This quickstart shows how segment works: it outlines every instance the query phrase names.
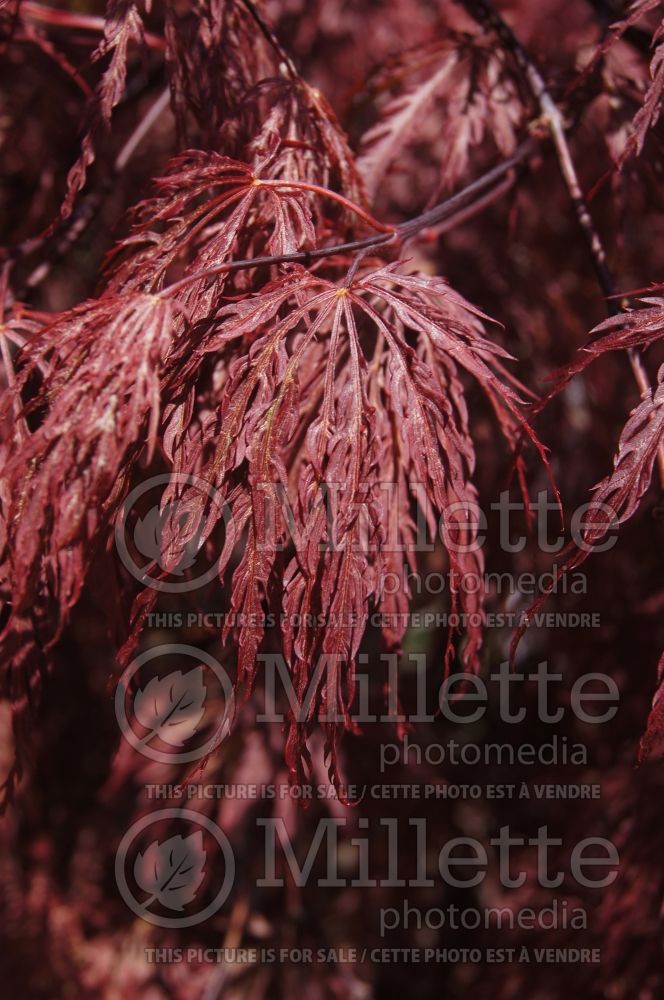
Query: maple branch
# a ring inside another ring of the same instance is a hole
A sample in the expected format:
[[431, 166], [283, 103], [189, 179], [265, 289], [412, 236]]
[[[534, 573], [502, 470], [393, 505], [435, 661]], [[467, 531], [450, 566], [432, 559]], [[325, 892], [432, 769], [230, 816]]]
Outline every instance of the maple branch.
[[[597, 279], [606, 301], [606, 308], [609, 316], [618, 315], [626, 311], [623, 303], [617, 301], [619, 297], [613, 276], [608, 265], [606, 252], [583, 195], [569, 145], [566, 138], [564, 121], [560, 109], [552, 97], [542, 76], [532, 57], [497, 11], [493, 7], [489, 0], [460, 0], [475, 20], [484, 27], [495, 32], [505, 49], [510, 53], [523, 75], [533, 96], [538, 103], [543, 121], [547, 124], [556, 152], [560, 170], [589, 250]], [[627, 354], [641, 398], [653, 391], [638, 351], [632, 347], [627, 349]], [[658, 453], [658, 462], [662, 483], [664, 486], [664, 444]]]
[[[561, 172], [576, 212], [577, 218], [589, 248], [598, 281], [606, 298], [616, 295], [615, 285], [607, 264], [606, 252], [586, 205], [566, 137], [563, 117], [532, 57], [514, 34], [512, 30], [487, 0], [462, 0], [465, 7], [480, 24], [496, 33], [505, 48], [510, 53], [522, 72], [532, 94], [539, 106], [542, 119], [548, 126], [556, 151]], [[613, 302], [608, 302], [607, 307], [613, 315], [621, 309]]]
[[518, 147], [511, 156], [454, 195], [416, 217], [395, 226], [381, 225], [386, 231], [370, 237], [322, 248], [279, 255], [263, 256], [241, 260], [228, 261], [185, 276], [163, 290], [160, 295], [171, 295], [192, 282], [215, 275], [267, 265], [286, 263], [301, 263], [306, 266], [313, 261], [343, 253], [363, 253], [369, 249], [387, 245], [398, 245], [420, 232], [458, 215], [464, 217], [467, 209], [480, 198], [487, 204], [486, 194], [538, 148], [535, 139], [528, 139]]
[[422, 235], [426, 238], [432, 238], [444, 235], [456, 226], [465, 223], [488, 208], [507, 193], [515, 183], [516, 175], [513, 171], [486, 193], [478, 198], [466, 207], [461, 209], [441, 222], [422, 231]]
[[169, 104], [170, 98], [170, 87], [166, 87], [157, 98], [137, 124], [117, 155], [113, 167], [116, 174], [124, 170], [124, 169], [143, 139], [156, 123]]
[[516, 167], [537, 150], [537, 142], [531, 137], [516, 148], [514, 153], [509, 157], [454, 195], [413, 219], [396, 226], [397, 233], [402, 240], [408, 238], [424, 229], [432, 227], [448, 219], [454, 214], [466, 208], [479, 196], [499, 182]]

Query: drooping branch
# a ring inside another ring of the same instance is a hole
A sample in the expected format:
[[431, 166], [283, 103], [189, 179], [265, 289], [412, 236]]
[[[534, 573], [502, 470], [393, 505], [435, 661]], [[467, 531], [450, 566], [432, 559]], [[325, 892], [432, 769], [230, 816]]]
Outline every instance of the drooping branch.
[[[567, 141], [563, 116], [532, 57], [508, 25], [493, 7], [489, 0], [461, 0], [465, 8], [478, 23], [495, 33], [520, 70], [534, 98], [538, 103], [543, 121], [547, 125], [556, 151], [559, 167], [590, 253], [597, 280], [604, 296], [608, 315], [613, 316], [625, 311], [625, 305], [620, 299], [612, 273], [608, 265], [606, 252], [583, 195], [569, 145]], [[628, 348], [627, 354], [641, 398], [652, 391], [649, 380], [638, 351], [634, 348]], [[659, 454], [660, 473], [664, 484], [664, 445]]]
[[494, 31], [521, 71], [531, 92], [539, 107], [543, 121], [548, 126], [556, 151], [560, 168], [581, 228], [589, 248], [598, 282], [607, 300], [607, 307], [612, 314], [620, 310], [613, 297], [616, 291], [612, 275], [608, 267], [606, 253], [584, 199], [565, 133], [565, 127], [561, 111], [552, 97], [540, 72], [530, 55], [509, 27], [487, 0], [463, 0], [464, 5], [476, 20], [488, 29]]

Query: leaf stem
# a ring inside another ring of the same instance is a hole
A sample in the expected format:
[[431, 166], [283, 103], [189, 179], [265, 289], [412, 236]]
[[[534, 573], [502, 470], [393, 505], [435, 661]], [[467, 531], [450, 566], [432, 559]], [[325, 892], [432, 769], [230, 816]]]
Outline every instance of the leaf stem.
[[373, 228], [382, 233], [394, 233], [396, 226], [377, 221], [371, 214], [342, 195], [332, 190], [313, 183], [305, 182], [281, 180], [264, 180], [258, 177], [257, 182], [263, 187], [276, 188], [288, 188], [312, 192], [335, 201], [362, 219]]

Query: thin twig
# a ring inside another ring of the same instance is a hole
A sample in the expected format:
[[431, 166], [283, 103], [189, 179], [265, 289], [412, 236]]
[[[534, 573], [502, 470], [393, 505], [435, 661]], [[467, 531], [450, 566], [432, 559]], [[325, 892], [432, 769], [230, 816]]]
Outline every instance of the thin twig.
[[[477, 22], [487, 28], [494, 31], [521, 71], [540, 109], [542, 119], [547, 123], [556, 151], [560, 170], [576, 213], [577, 219], [589, 249], [597, 279], [604, 296], [607, 312], [611, 316], [625, 312], [624, 304], [619, 301], [613, 276], [608, 265], [606, 252], [583, 195], [569, 145], [566, 137], [563, 117], [532, 57], [488, 0], [460, 0]], [[652, 391], [640, 354], [635, 348], [627, 348], [627, 354], [641, 398]], [[661, 480], [664, 486], [664, 444], [658, 452], [658, 462]]]
[[145, 136], [156, 123], [169, 104], [170, 96], [170, 88], [166, 87], [145, 114], [122, 147], [115, 160], [113, 169], [116, 174], [122, 172]]
[[537, 145], [534, 139], [528, 139], [517, 148], [513, 154], [456, 194], [413, 219], [396, 227], [397, 232], [403, 240], [424, 229], [435, 226], [467, 206], [477, 198], [500, 181], [512, 170], [536, 151]]
[[487, 192], [469, 205], [443, 221], [422, 231], [422, 235], [426, 237], [436, 237], [441, 236], [460, 225], [464, 224], [488, 208], [501, 198], [513, 187], [517, 174], [513, 171]]
[[[503, 45], [510, 53], [523, 74], [533, 96], [538, 103], [543, 121], [548, 125], [555, 147], [561, 171], [576, 212], [578, 220], [590, 250], [598, 281], [606, 298], [615, 294], [615, 285], [607, 264], [606, 254], [585, 202], [566, 137], [563, 118], [559, 108], [549, 92], [542, 76], [530, 55], [515, 36], [512, 30], [494, 9], [487, 0], [463, 0], [465, 6], [477, 21], [496, 33]], [[618, 313], [621, 308], [612, 300], [606, 304], [612, 315]]]
[[535, 140], [529, 139], [518, 147], [514, 154], [460, 191], [431, 209], [412, 219], [390, 228], [384, 233], [358, 240], [307, 251], [301, 251], [280, 255], [265, 256], [227, 262], [189, 274], [164, 289], [161, 295], [171, 295], [192, 282], [217, 275], [267, 265], [286, 263], [301, 263], [305, 266], [316, 260], [344, 253], [363, 253], [368, 249], [391, 245], [398, 245], [425, 229], [432, 227], [462, 212], [529, 157], [537, 149]]

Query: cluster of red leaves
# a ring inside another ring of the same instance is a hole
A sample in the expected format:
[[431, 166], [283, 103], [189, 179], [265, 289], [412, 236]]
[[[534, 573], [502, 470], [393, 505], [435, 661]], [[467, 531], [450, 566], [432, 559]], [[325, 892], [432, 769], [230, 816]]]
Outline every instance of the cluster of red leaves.
[[[264, 628], [254, 623], [270, 607], [284, 608], [286, 621], [320, 621], [316, 629], [284, 630], [281, 644], [299, 688], [304, 686], [319, 654], [341, 657], [350, 676], [338, 679], [340, 705], [353, 702], [353, 664], [370, 610], [391, 603], [379, 590], [387, 568], [403, 579], [402, 596], [408, 593], [401, 553], [414, 549], [413, 502], [420, 502], [432, 515], [464, 510], [477, 499], [471, 477], [475, 460], [459, 370], [467, 370], [483, 387], [512, 446], [523, 426], [518, 397], [501, 365], [506, 354], [485, 337], [479, 314], [440, 279], [401, 272], [398, 265], [362, 269], [338, 281], [293, 265], [285, 276], [249, 291], [236, 303], [224, 306], [229, 276], [208, 274], [236, 255], [287, 254], [317, 241], [307, 193], [267, 179], [264, 161], [253, 168], [214, 154], [191, 153], [178, 159], [148, 202], [142, 204], [103, 294], [53, 321], [30, 340], [15, 388], [18, 393], [39, 375], [40, 386], [24, 412], [39, 424], [30, 432], [26, 424], [4, 471], [10, 487], [4, 572], [11, 611], [5, 641], [31, 616], [41, 645], [54, 642], [81, 591], [92, 556], [108, 536], [138, 460], [150, 462], [157, 446], [178, 476], [202, 476], [217, 492], [217, 500], [196, 511], [196, 490], [175, 486], [165, 489], [163, 504], [189, 512], [190, 534], [167, 522], [162, 535], [166, 564], [176, 565], [193, 533], [211, 534], [222, 503], [229, 505], [235, 532], [244, 536], [244, 552], [234, 574], [230, 612], [249, 623], [237, 631], [237, 683], [253, 684]], [[479, 555], [458, 556], [450, 552], [452, 579], [483, 573]], [[289, 762], [294, 775], [303, 776], [298, 760], [305, 751], [303, 727], [293, 722]], [[275, 590], [277, 556], [291, 533], [301, 541]], [[476, 670], [482, 629], [476, 624], [469, 632], [463, 662]], [[452, 596], [474, 620], [483, 598], [457, 587]], [[189, 255], [182, 279], [164, 289], [165, 275]], [[270, 537], [264, 538], [265, 505], [270, 503], [278, 516]], [[389, 647], [398, 646], [405, 629], [385, 628]], [[331, 517], [321, 501], [323, 488], [336, 494]], [[268, 162], [283, 177], [277, 148]], [[228, 546], [219, 568], [222, 575], [234, 549]], [[398, 502], [384, 490], [391, 482], [399, 491]], [[331, 772], [335, 777], [334, 738], [330, 737]], [[223, 363], [221, 380], [207, 377]], [[399, 515], [389, 538], [392, 507]]]
[[[462, 636], [450, 629], [437, 655], [438, 667], [479, 670], [485, 594], [464, 588], [464, 579], [483, 580], [483, 556], [465, 512], [477, 501], [476, 439], [486, 435], [482, 396], [508, 449], [518, 454], [524, 435], [544, 453], [524, 418], [526, 392], [508, 371], [509, 356], [491, 335], [488, 317], [438, 276], [443, 261], [385, 241], [390, 263], [360, 253], [367, 232], [391, 232], [371, 215], [372, 202], [396, 215], [470, 179], [542, 126], [516, 66], [500, 45], [460, 13], [441, 42], [423, 44], [395, 2], [387, 19], [365, 3], [359, 13], [396, 43], [402, 27], [407, 52], [390, 56], [371, 77], [366, 99], [375, 104], [354, 150], [324, 97], [304, 81], [253, 5], [234, 0], [202, 0], [192, 6], [166, 1], [158, 11], [126, 0], [108, 0], [103, 38], [86, 69], [100, 66], [78, 156], [58, 191], [62, 218], [73, 217], [103, 164], [101, 152], [125, 96], [130, 70], [148, 50], [163, 53], [180, 152], [151, 172], [151, 191], [129, 213], [128, 230], [106, 257], [100, 287], [86, 302], [50, 315], [6, 298], [0, 339], [7, 389], [0, 408], [2, 480], [0, 498], [1, 694], [11, 703], [19, 751], [34, 733], [31, 712], [74, 609], [91, 589], [91, 576], [109, 548], [126, 496], [136, 482], [165, 471], [170, 478], [161, 497], [160, 568], [175, 571], [191, 546], [219, 551], [217, 590], [231, 621], [217, 638], [232, 650], [238, 689], [247, 699], [256, 680], [258, 652], [270, 645], [283, 653], [298, 692], [306, 691], [321, 655], [340, 665], [317, 689], [304, 724], [290, 715], [283, 753], [291, 781], [320, 769], [317, 716], [338, 715], [341, 722], [326, 722], [324, 752], [329, 776], [338, 783], [337, 746], [341, 729], [351, 729], [356, 660], [372, 609], [382, 612], [381, 648], [398, 652], [404, 640], [418, 511], [431, 526], [454, 509], [443, 539], [451, 582], [450, 607], [471, 622]], [[619, 437], [613, 469], [598, 485], [585, 531], [591, 545], [603, 539], [606, 504], [621, 522], [634, 516], [653, 477], [664, 436], [663, 369], [656, 384], [634, 407]], [[641, 0], [598, 42], [589, 66], [571, 83], [585, 81], [614, 58], [632, 29], [645, 21], [654, 50], [617, 162], [645, 151], [659, 117], [662, 94], [662, 28], [653, 22], [658, 2]], [[594, 338], [567, 366], [551, 398], [598, 358], [614, 351], [656, 349], [664, 328], [662, 299], [651, 299], [594, 327]], [[34, 24], [39, 5], [12, 3], [0, 12], [10, 45], [34, 45], [84, 92], [91, 90], [84, 76]], [[131, 656], [158, 593], [123, 577], [120, 590], [134, 605], [123, 621], [121, 663]], [[473, 248], [474, 288], [523, 303], [487, 263], [486, 236]], [[311, 37], [335, 38], [318, 3], [300, 16]], [[360, 59], [362, 34], [345, 4], [330, 4], [327, 18], [354, 24], [349, 52]], [[660, 695], [642, 744], [643, 758], [658, 750], [662, 726]], [[249, 747], [247, 768], [271, 781], [282, 765]], [[132, 763], [120, 763], [110, 784], [132, 783]], [[211, 484], [215, 501], [186, 484], [189, 476]], [[563, 569], [575, 568], [587, 554], [570, 549]], [[277, 630], [261, 625], [267, 611], [276, 611]], [[634, 90], [626, 87], [619, 100], [635, 104]], [[387, 574], [400, 585], [387, 592], [381, 585]], [[222, 510], [229, 513], [234, 532], [224, 532]]]
[[[306, 269], [290, 263], [233, 271], [233, 262], [294, 255], [347, 239], [352, 226], [374, 222], [361, 204], [412, 140], [433, 100], [443, 101], [444, 151], [435, 151], [445, 188], [467, 173], [470, 149], [490, 130], [498, 150], [509, 154], [527, 109], [501, 52], [485, 37], [453, 34], [443, 44], [412, 53], [382, 72], [387, 81], [419, 79], [387, 104], [379, 121], [366, 133], [357, 165], [332, 113], [287, 61], [271, 72], [269, 44], [243, 44], [256, 25], [242, 4], [202, 6], [196, 51], [208, 67], [223, 53], [225, 74], [193, 73], [190, 20], [167, 5], [167, 58], [180, 130], [186, 133], [188, 117], [225, 116], [211, 126], [216, 143], [244, 158], [234, 160], [214, 149], [189, 150], [174, 159], [150, 196], [133, 210], [131, 230], [107, 259], [105, 287], [97, 297], [48, 322], [23, 345], [5, 416], [26, 404], [5, 462], [6, 494], [2, 577], [10, 616], [2, 634], [7, 695], [22, 703], [33, 685], [29, 650], [38, 662], [57, 639], [82, 589], [94, 553], [106, 545], [134, 472], [156, 454], [179, 476], [202, 475], [229, 507], [244, 550], [232, 576], [231, 612], [253, 623], [236, 630], [238, 684], [252, 686], [265, 630], [254, 621], [270, 608], [286, 611], [285, 619], [326, 621], [316, 629], [284, 627], [280, 642], [298, 686], [304, 687], [319, 654], [339, 655], [347, 665], [334, 693], [345, 713], [353, 697], [353, 665], [371, 608], [402, 612], [408, 597], [406, 573], [414, 538], [412, 511], [420, 503], [432, 517], [475, 502], [473, 443], [460, 371], [474, 376], [487, 394], [510, 447], [525, 431], [519, 398], [502, 364], [505, 356], [480, 327], [483, 317], [439, 278], [404, 272], [403, 266], [373, 267], [340, 254]], [[617, 505], [617, 517], [630, 517], [650, 480], [661, 431], [659, 392], [640, 406], [625, 427], [614, 471], [595, 496]], [[108, 5], [105, 35], [92, 60], [108, 58], [91, 112], [107, 125], [125, 87], [129, 44], [144, 39], [137, 6], [123, 1]], [[189, 515], [189, 533], [167, 522], [162, 537], [166, 564], [176, 565], [194, 534], [210, 537], [220, 510], [173, 485], [164, 490], [163, 507], [176, 500]], [[661, 329], [652, 307], [598, 328], [606, 333], [564, 377], [568, 379], [601, 351], [651, 344]], [[482, 595], [464, 592], [463, 577], [483, 575], [479, 552], [462, 557], [449, 550], [453, 606], [481, 621]], [[69, 214], [95, 155], [92, 125], [70, 176], [62, 213]], [[293, 775], [301, 778], [307, 728], [292, 722], [288, 761]], [[470, 626], [461, 660], [477, 670], [482, 627]], [[398, 597], [390, 600], [379, 589], [386, 570], [404, 580]], [[288, 535], [304, 540], [279, 571], [277, 560]], [[388, 648], [399, 648], [404, 630], [387, 624], [384, 637]], [[267, 503], [276, 511], [270, 540], [261, 537]], [[323, 488], [337, 492], [332, 515], [320, 502]], [[643, 108], [652, 123], [656, 98], [649, 90]], [[335, 738], [331, 731], [327, 749], [336, 781]], [[235, 550], [227, 543], [220, 565], [221, 579]], [[139, 625], [154, 594], [139, 598]], [[385, 494], [385, 483], [395, 484], [399, 502]], [[444, 659], [447, 667], [453, 652], [451, 635]], [[333, 696], [328, 689], [312, 713]], [[23, 328], [38, 321], [21, 314]]]
[[[637, 156], [641, 154], [648, 134], [659, 118], [664, 97], [664, 48], [661, 43], [664, 38], [664, 19], [660, 19], [659, 23], [655, 23], [651, 32], [650, 46], [653, 51], [649, 66], [650, 78], [640, 96], [640, 103], [633, 117], [628, 134], [617, 160], [618, 165], [621, 169], [632, 156]], [[585, 72], [584, 77], [597, 67], [598, 63], [609, 55], [614, 45], [618, 42], [638, 23], [646, 16], [656, 17], [661, 5], [658, 0], [637, 0], [629, 6], [628, 16], [615, 22], [607, 33], [606, 37], [598, 47]]]
[[[419, 146], [426, 145], [427, 155], [439, 167], [438, 192], [453, 188], [468, 172], [470, 153], [473, 147], [481, 145], [489, 134], [497, 151], [506, 156], [515, 149], [517, 130], [523, 122], [527, 110], [514, 77], [507, 68], [505, 54], [487, 39], [472, 35], [453, 34], [443, 42], [407, 52], [383, 68], [371, 82], [372, 90], [379, 97], [383, 92], [394, 93], [380, 109], [378, 121], [364, 134], [358, 162], [370, 195], [375, 196], [390, 168], [397, 166], [403, 171], [406, 152], [417, 155]], [[436, 133], [430, 134], [432, 105], [435, 109]]]

